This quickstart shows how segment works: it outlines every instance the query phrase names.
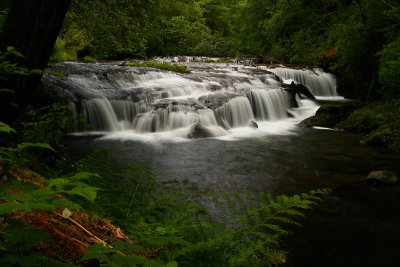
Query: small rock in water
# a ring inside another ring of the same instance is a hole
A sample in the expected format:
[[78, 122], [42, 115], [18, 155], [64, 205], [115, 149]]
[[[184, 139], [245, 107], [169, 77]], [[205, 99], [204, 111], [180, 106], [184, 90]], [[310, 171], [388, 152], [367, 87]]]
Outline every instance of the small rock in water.
[[213, 134], [205, 127], [201, 124], [200, 123], [196, 123], [196, 124], [192, 126], [189, 133], [187, 137], [191, 139], [204, 138], [213, 137]]
[[248, 126], [252, 128], [258, 128], [258, 126], [257, 122], [253, 121], [255, 120], [250, 120]]
[[398, 178], [394, 172], [390, 171], [373, 171], [367, 176], [366, 181], [367, 183], [375, 185], [393, 185], [398, 183]]

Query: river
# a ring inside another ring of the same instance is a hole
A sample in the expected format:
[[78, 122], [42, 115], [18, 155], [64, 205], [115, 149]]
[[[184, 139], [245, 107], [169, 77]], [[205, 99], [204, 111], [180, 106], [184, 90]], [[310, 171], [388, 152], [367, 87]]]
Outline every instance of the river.
[[[77, 159], [99, 148], [108, 148], [115, 168], [120, 169], [134, 161], [145, 163], [151, 166], [162, 188], [167, 192], [178, 188], [201, 194], [224, 191], [231, 192], [247, 190], [253, 193], [266, 192], [274, 195], [300, 193], [319, 188], [339, 188], [344, 185], [360, 185], [363, 189], [365, 176], [372, 170], [389, 169], [399, 173], [400, 153], [360, 145], [360, 135], [328, 129], [305, 128], [297, 125], [300, 121], [314, 114], [318, 108], [318, 103], [297, 95], [293, 96], [281, 88], [292, 81], [305, 84], [318, 99], [337, 101], [344, 101], [336, 94], [334, 77], [319, 70], [309, 70], [247, 66], [232, 64], [187, 63], [192, 74], [177, 74], [155, 70], [146, 70], [138, 68], [125, 68], [110, 64], [71, 64], [57, 64], [54, 68], [65, 73], [67, 77], [59, 78], [47, 74], [44, 81], [45, 86], [62, 88], [61, 95], [69, 98], [77, 114], [82, 112], [95, 127], [94, 131], [74, 134], [66, 144], [71, 157]], [[320, 224], [315, 230], [300, 234], [288, 246], [296, 257], [297, 264], [289, 259], [290, 266], [301, 266], [305, 262], [309, 266], [344, 266], [345, 260], [333, 260], [329, 251], [342, 251], [336, 243], [317, 255], [304, 253], [304, 244], [298, 241], [325, 233]], [[372, 261], [360, 254], [352, 262], [363, 263], [355, 266], [375, 266], [376, 261]], [[332, 240], [340, 236], [340, 229], [330, 230]], [[334, 223], [345, 213], [338, 212], [334, 217], [327, 225]], [[315, 215], [309, 225], [315, 226], [319, 217]], [[393, 266], [390, 257], [385, 266]], [[362, 233], [367, 236], [371, 234], [371, 229]], [[346, 257], [345, 251], [335, 258]], [[311, 238], [310, 245], [319, 243]], [[385, 239], [391, 234], [383, 233]], [[400, 230], [396, 228], [394, 233], [398, 234]], [[365, 249], [360, 243], [360, 250]], [[393, 217], [387, 219], [392, 223]]]

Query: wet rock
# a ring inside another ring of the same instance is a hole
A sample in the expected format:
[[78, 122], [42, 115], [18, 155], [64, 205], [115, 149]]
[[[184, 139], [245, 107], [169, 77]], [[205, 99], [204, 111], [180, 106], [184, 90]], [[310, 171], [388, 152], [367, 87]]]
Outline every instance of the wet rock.
[[316, 100], [315, 96], [312, 93], [310, 89], [306, 85], [299, 83], [297, 84], [293, 82], [290, 84], [282, 84], [282, 87], [289, 92], [291, 92], [299, 95], [303, 95], [313, 100]]
[[187, 137], [188, 138], [194, 139], [203, 138], [213, 137], [214, 136], [213, 133], [200, 123], [196, 123], [196, 124], [192, 126]]
[[196, 110], [205, 108], [202, 104], [195, 99], [161, 99], [153, 103], [154, 108], [157, 109], [166, 109], [169, 105], [173, 105], [188, 106], [192, 107]]
[[232, 99], [240, 95], [236, 93], [231, 93], [215, 92], [217, 93], [209, 94], [210, 95], [200, 97], [199, 100], [203, 105], [210, 109], [214, 110], [222, 106], [226, 103], [230, 101]]
[[256, 121], [252, 120], [250, 120], [248, 126], [252, 128], [258, 128], [258, 125]]
[[398, 178], [394, 172], [390, 171], [373, 171], [369, 173], [370, 174], [366, 177], [366, 181], [368, 184], [377, 185], [393, 185], [398, 183]]
[[325, 104], [320, 107], [316, 113], [316, 115], [307, 119], [299, 123], [300, 126], [312, 127], [315, 126], [331, 128], [335, 128], [335, 126], [347, 118], [356, 108], [357, 104], [350, 102], [342, 103]]

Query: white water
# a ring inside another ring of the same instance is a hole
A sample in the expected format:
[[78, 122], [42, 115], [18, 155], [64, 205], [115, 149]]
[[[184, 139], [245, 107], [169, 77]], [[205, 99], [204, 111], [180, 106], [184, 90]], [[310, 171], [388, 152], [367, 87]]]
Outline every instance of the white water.
[[215, 110], [216, 114], [220, 116], [224, 123], [224, 125], [229, 125], [230, 127], [234, 127], [247, 126], [251, 120], [254, 120], [254, 116], [252, 110], [249, 100], [245, 96], [241, 96], [233, 99], [226, 103], [221, 107]]
[[298, 83], [301, 83], [309, 87], [314, 96], [319, 96], [328, 97], [337, 96], [336, 87], [336, 78], [332, 74], [326, 73], [319, 69], [308, 70], [302, 69], [279, 68], [267, 69], [284, 79], [290, 81], [292, 80]]
[[[104, 72], [98, 73], [87, 71], [80, 74], [73, 73], [63, 80], [79, 98], [84, 97], [78, 108], [96, 130], [106, 133], [107, 138], [130, 138], [148, 140], [182, 140], [187, 137], [200, 136], [225, 138], [226, 140], [251, 136], [260, 136], [271, 134], [291, 134], [297, 123], [315, 113], [319, 106], [311, 100], [297, 98], [291, 101], [291, 95], [282, 88], [278, 78], [271, 74], [260, 74], [260, 71], [271, 71], [285, 80], [291, 79], [306, 84], [317, 97], [338, 97], [335, 90], [336, 82], [333, 76], [318, 70], [296, 70], [284, 68], [268, 69], [264, 67], [247, 67], [235, 64], [191, 64], [192, 74], [179, 74], [161, 71], [98, 65], [87, 65], [87, 69], [101, 67]], [[297, 107], [290, 106], [293, 101], [297, 102]]]
[[267, 120], [274, 121], [282, 119], [287, 118], [287, 112], [290, 108], [287, 94], [285, 91], [278, 89], [263, 90], [261, 89], [254, 89], [249, 92], [249, 96], [252, 102], [254, 112], [257, 119], [263, 121]]

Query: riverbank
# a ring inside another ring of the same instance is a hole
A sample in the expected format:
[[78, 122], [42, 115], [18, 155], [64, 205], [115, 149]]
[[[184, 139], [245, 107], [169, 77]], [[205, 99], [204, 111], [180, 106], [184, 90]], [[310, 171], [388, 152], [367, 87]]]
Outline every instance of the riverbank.
[[323, 104], [317, 112], [315, 116], [308, 118], [300, 124], [309, 127], [328, 127], [351, 132], [362, 133], [364, 137], [359, 141], [363, 144], [394, 149], [400, 148], [400, 118], [398, 115], [400, 111], [400, 98], [393, 98], [391, 99], [384, 99], [368, 103], [355, 101], [330, 104]]

